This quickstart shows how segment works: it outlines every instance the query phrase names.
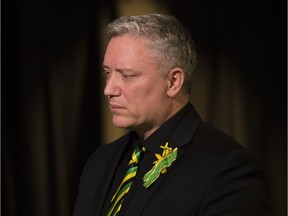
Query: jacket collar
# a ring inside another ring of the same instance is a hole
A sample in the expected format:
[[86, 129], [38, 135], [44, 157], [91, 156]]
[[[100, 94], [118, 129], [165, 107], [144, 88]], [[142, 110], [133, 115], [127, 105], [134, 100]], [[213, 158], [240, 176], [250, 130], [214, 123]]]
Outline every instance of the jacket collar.
[[[150, 136], [145, 140], [144, 141], [144, 145], [148, 151], [154, 154], [162, 152], [162, 150], [160, 147], [160, 145], [164, 146], [168, 140], [169, 146], [170, 146], [173, 139], [172, 137], [178, 129], [179, 127], [187, 117], [192, 109], [193, 109], [193, 104], [189, 103], [184, 107], [177, 113], [171, 118], [168, 120], [160, 127]], [[173, 146], [176, 147], [178, 146]]]

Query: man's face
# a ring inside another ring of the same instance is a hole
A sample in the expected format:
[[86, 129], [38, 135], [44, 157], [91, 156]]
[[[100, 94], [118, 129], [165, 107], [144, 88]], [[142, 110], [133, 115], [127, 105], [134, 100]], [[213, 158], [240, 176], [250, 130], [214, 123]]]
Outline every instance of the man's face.
[[127, 35], [112, 38], [108, 44], [104, 58], [103, 66], [107, 77], [104, 93], [108, 98], [109, 102], [109, 106], [113, 116], [113, 123], [115, 126], [134, 130], [143, 135], [154, 131], [166, 120], [169, 115], [169, 111], [171, 108], [171, 101], [167, 95], [168, 80], [157, 73], [157, 61], [152, 52], [144, 43], [141, 39]]

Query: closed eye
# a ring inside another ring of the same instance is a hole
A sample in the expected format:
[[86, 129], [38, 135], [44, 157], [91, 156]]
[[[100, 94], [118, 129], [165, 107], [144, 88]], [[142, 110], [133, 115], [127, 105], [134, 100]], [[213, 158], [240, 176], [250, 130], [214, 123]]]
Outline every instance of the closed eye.
[[106, 78], [110, 77], [111, 73], [110, 71], [106, 70], [105, 69], [103, 73], [102, 73]]
[[122, 74], [123, 77], [126, 78], [136, 77], [138, 75], [134, 74], [130, 74], [126, 75], [127, 74]]
[[128, 81], [132, 80], [140, 75], [136, 74], [122, 74], [122, 76], [123, 80]]

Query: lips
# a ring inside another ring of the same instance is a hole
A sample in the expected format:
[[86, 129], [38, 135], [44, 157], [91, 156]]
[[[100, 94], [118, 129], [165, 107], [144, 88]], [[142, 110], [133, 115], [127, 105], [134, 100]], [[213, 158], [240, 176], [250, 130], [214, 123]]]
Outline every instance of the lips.
[[119, 105], [110, 103], [109, 105], [110, 109], [112, 112], [116, 112], [124, 109], [125, 108]]
[[124, 108], [122, 106], [112, 103], [111, 103], [108, 105], [112, 108]]

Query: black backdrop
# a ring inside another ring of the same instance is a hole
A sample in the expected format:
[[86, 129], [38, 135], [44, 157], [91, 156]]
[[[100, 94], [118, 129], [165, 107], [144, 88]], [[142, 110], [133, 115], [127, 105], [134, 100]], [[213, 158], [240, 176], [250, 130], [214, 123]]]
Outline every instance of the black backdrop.
[[[77, 187], [81, 171], [86, 160], [92, 151], [101, 145], [103, 139], [102, 134], [101, 87], [99, 71], [101, 64], [101, 35], [102, 23], [117, 17], [116, 3], [112, 0], [103, 2], [88, 0], [75, 1], [55, 0], [2, 0], [1, 59], [1, 139], [2, 143], [1, 162], [1, 208], [2, 214], [11, 216], [22, 215], [54, 215], [71, 215], [77, 192]], [[213, 122], [213, 104], [217, 103], [214, 89], [219, 87], [219, 54], [223, 52], [230, 56], [234, 56], [239, 62], [241, 90], [245, 98], [245, 105], [247, 124], [249, 141], [248, 145], [256, 154], [263, 166], [271, 187], [271, 206], [274, 216], [284, 216], [286, 212], [286, 129], [286, 105], [287, 93], [286, 89], [287, 77], [286, 51], [287, 45], [286, 0], [243, 1], [183, 0], [171, 1], [161, 2], [190, 29], [198, 47], [200, 64], [204, 64], [204, 53], [210, 53], [212, 69], [210, 76], [212, 89], [207, 106], [211, 107], [207, 120]], [[255, 135], [255, 124], [259, 134]]]

